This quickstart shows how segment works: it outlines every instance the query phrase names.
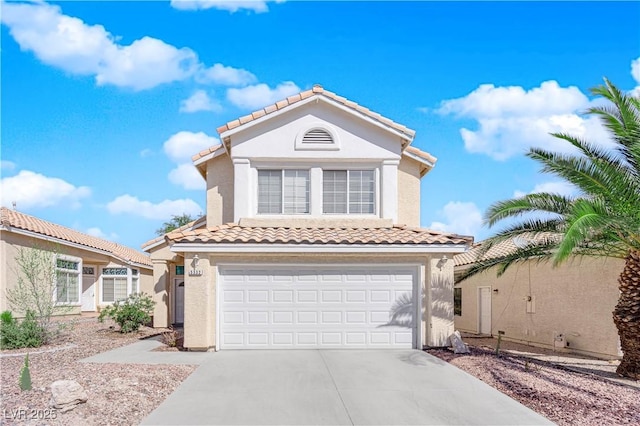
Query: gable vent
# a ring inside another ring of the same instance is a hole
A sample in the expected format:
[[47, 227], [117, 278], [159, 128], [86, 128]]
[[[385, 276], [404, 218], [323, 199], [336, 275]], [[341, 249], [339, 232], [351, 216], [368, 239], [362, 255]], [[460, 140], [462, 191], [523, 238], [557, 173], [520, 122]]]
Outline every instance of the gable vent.
[[330, 133], [325, 130], [321, 129], [312, 129], [305, 134], [302, 140], [302, 143], [332, 144], [334, 142], [332, 137]]

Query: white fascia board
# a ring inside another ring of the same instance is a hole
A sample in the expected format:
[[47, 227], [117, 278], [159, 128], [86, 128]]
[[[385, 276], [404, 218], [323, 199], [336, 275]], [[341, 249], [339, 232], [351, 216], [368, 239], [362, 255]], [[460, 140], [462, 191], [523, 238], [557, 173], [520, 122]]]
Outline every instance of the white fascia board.
[[145, 252], [158, 246], [166, 242], [164, 239], [163, 239], [147, 246], [142, 247], [143, 251], [145, 251]]
[[205, 163], [210, 160], [215, 158], [221, 155], [226, 153], [225, 149], [220, 148], [215, 151], [204, 156], [195, 161], [193, 161], [194, 166], [198, 166]]
[[88, 246], [81, 244], [68, 241], [34, 232], [16, 228], [3, 227], [0, 229], [14, 233], [50, 242], [91, 252], [108, 256], [120, 260], [125, 264], [151, 270], [152, 266], [141, 264], [140, 263], [122, 258], [111, 252]]
[[265, 115], [259, 118], [219, 134], [221, 141], [235, 134], [273, 118], [288, 112], [293, 109], [303, 106], [314, 101], [322, 101], [327, 103], [350, 114], [360, 118], [407, 141], [409, 144], [413, 141], [413, 137], [392, 128], [358, 111], [341, 104], [338, 102], [321, 94], [316, 94], [308, 98], [297, 102], [277, 111]]
[[415, 254], [444, 253], [461, 253], [467, 250], [467, 245], [463, 244], [453, 244], [449, 245], [439, 244], [405, 245], [407, 246], [377, 244], [379, 245], [363, 244], [354, 245], [336, 244], [234, 244], [183, 243], [176, 243], [171, 246], [171, 251], [176, 252], [196, 252], [227, 253], [337, 253], [374, 253]]
[[403, 151], [402, 155], [404, 155], [421, 163], [431, 168], [435, 168], [435, 162], [431, 162], [427, 160], [412, 153], [405, 151]]

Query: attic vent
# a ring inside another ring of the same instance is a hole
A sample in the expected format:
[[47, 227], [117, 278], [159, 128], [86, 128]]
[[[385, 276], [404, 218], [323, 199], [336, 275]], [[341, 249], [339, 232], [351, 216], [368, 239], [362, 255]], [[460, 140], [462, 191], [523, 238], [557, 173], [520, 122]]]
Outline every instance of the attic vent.
[[301, 143], [327, 144], [331, 144], [334, 143], [333, 139], [330, 133], [325, 130], [321, 129], [313, 129], [305, 133]]

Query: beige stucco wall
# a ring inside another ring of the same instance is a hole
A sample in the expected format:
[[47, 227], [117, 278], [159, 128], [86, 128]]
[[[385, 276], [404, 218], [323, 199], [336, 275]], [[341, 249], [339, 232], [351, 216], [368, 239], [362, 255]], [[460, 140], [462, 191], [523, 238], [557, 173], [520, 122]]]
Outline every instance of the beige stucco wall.
[[176, 265], [184, 265], [184, 259], [179, 255], [171, 251], [167, 244], [163, 243], [149, 250], [153, 265], [153, 272], [150, 286], [151, 288], [151, 294], [155, 303], [153, 318], [153, 327], [167, 327], [175, 322], [174, 315], [173, 285], [176, 278], [183, 278], [182, 275], [176, 275]]
[[[559, 333], [564, 334], [569, 345], [565, 350], [603, 357], [619, 357], [617, 332], [612, 319], [612, 312], [618, 298], [617, 278], [623, 267], [623, 261], [618, 259], [596, 258], [577, 259], [553, 269], [551, 264], [530, 262], [514, 265], [500, 278], [496, 278], [495, 271], [488, 271], [455, 285], [462, 288], [462, 316], [455, 316], [455, 329], [474, 333], [478, 332], [478, 287], [491, 286], [492, 301], [491, 330], [495, 337], [500, 330], [505, 332], [504, 338], [545, 347], [554, 348], [554, 337]], [[531, 301], [526, 300], [531, 296]]]
[[[139, 281], [140, 289], [150, 295], [154, 295], [153, 282], [153, 272], [149, 269], [128, 265], [123, 262], [108, 255], [65, 245], [52, 243], [41, 239], [6, 231], [0, 231], [0, 270], [0, 311], [9, 310], [15, 311], [9, 304], [6, 297], [6, 290], [14, 288], [18, 281], [19, 272], [15, 260], [21, 248], [29, 249], [34, 247], [82, 259], [82, 266], [93, 266], [97, 267], [95, 290], [95, 307], [100, 310], [100, 270], [105, 267], [131, 267], [139, 270]], [[64, 309], [60, 313], [68, 315], [81, 313], [81, 302], [68, 309]], [[14, 312], [19, 318], [24, 313]]]
[[447, 339], [453, 330], [453, 300], [451, 294], [451, 288], [453, 284], [453, 261], [449, 259], [444, 264], [440, 262], [442, 254], [427, 255], [353, 254], [330, 255], [324, 254], [308, 254], [292, 255], [262, 254], [258, 253], [242, 255], [197, 253], [200, 258], [197, 269], [202, 271], [202, 275], [190, 276], [189, 272], [194, 254], [188, 252], [185, 264], [185, 317], [184, 328], [185, 336], [184, 345], [191, 350], [205, 350], [215, 346], [216, 318], [216, 302], [218, 266], [238, 263], [275, 265], [282, 264], [342, 264], [349, 265], [372, 264], [412, 264], [417, 266], [422, 296], [422, 311], [421, 340], [423, 346], [442, 346], [447, 344]]
[[225, 154], [210, 160], [207, 164], [207, 226], [213, 226], [233, 222], [234, 217], [233, 204], [234, 189], [233, 184], [234, 174], [232, 160]]
[[412, 159], [406, 157], [402, 157], [398, 169], [398, 224], [403, 224], [416, 227], [420, 227], [420, 163]]

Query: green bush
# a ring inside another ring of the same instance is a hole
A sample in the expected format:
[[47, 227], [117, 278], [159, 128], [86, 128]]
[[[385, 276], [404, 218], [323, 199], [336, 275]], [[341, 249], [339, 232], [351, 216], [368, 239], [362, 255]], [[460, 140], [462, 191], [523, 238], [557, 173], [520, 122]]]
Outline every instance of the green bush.
[[0, 314], [0, 349], [13, 349], [29, 347], [38, 347], [43, 345], [45, 341], [46, 332], [38, 322], [34, 311], [28, 310], [24, 319], [19, 322], [15, 319], [10, 311], [5, 311]]
[[153, 311], [155, 303], [150, 296], [140, 293], [130, 295], [125, 301], [116, 301], [110, 306], [103, 308], [97, 320], [103, 323], [105, 316], [113, 319], [120, 327], [121, 333], [128, 333], [136, 331], [143, 325], [147, 323], [151, 320], [151, 314]]

